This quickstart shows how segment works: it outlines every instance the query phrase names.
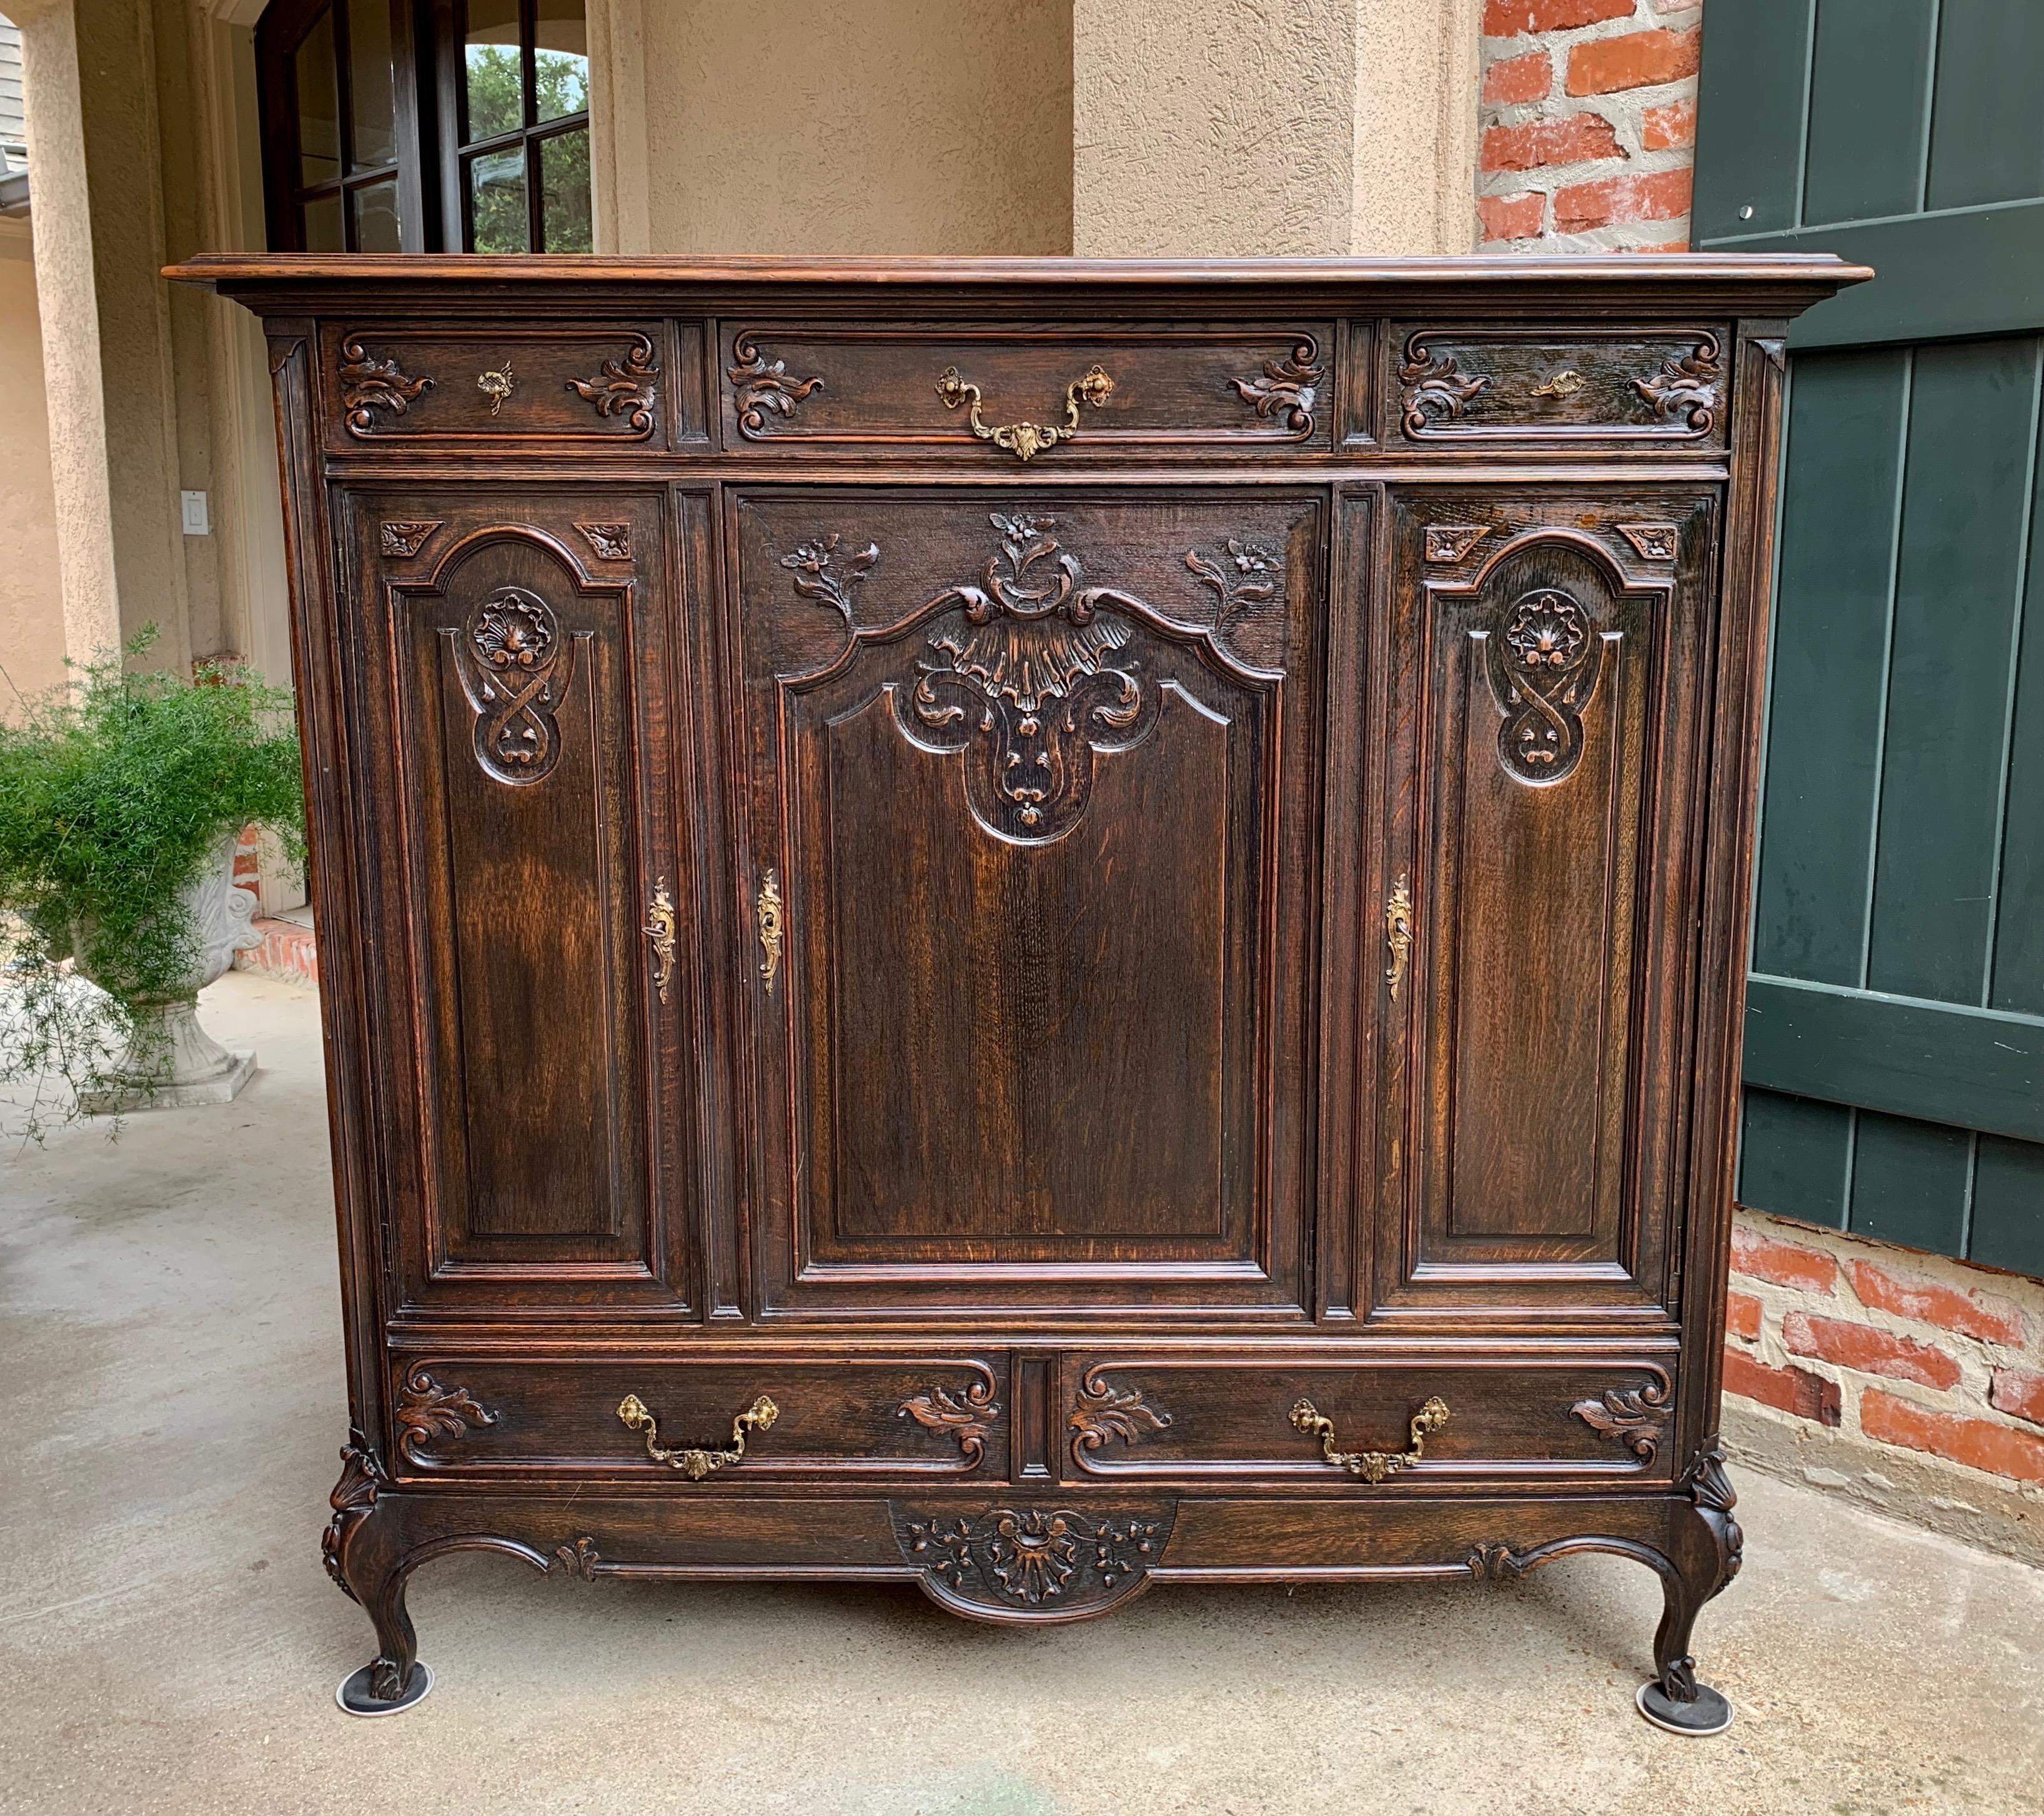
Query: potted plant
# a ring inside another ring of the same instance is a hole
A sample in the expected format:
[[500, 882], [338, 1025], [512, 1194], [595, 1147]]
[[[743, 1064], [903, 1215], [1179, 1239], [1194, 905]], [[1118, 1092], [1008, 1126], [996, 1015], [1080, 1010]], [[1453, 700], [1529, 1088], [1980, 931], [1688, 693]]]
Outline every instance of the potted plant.
[[237, 666], [201, 662], [191, 677], [134, 667], [154, 638], [146, 631], [120, 658], [74, 666], [71, 678], [0, 726], [0, 1085], [31, 1085], [25, 1127], [36, 1135], [47, 1120], [45, 1088], [54, 1082], [70, 1088], [59, 1118], [231, 1098], [252, 1069], [253, 1056], [227, 1054], [195, 1020], [197, 992], [229, 968], [234, 950], [257, 943], [248, 927], [254, 899], [232, 885], [232, 852], [242, 828], [252, 824], [278, 834], [294, 862], [303, 858], [303, 796], [291, 697]]

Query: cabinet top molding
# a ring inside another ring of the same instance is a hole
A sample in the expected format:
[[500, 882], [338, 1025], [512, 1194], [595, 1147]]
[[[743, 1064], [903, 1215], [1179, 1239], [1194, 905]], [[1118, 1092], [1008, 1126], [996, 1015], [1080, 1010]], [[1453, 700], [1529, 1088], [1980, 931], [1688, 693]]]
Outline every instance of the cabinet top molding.
[[1066, 257], [1001, 258], [535, 255], [522, 256], [205, 253], [164, 269], [167, 278], [207, 285], [259, 306], [353, 291], [386, 294], [394, 286], [474, 295], [626, 288], [663, 292], [815, 293], [820, 290], [997, 294], [1002, 287], [1136, 292], [1148, 298], [1176, 287], [1336, 298], [1348, 293], [1360, 311], [1376, 313], [1408, 298], [1523, 305], [1550, 297], [1650, 301], [1657, 306], [1717, 306], [1754, 314], [1791, 316], [1874, 273], [1831, 255], [1657, 255], [1345, 259], [1088, 259]]

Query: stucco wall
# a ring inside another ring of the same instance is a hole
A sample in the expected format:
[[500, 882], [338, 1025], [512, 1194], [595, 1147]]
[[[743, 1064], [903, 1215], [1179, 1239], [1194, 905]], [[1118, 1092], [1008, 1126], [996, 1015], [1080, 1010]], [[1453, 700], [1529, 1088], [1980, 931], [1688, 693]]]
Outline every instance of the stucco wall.
[[773, 253], [1063, 253], [1071, 246], [1071, 12], [1065, 0], [759, 0], [740, 6], [709, 0], [613, 0], [591, 7], [596, 118], [611, 121], [596, 150], [599, 244], [621, 251]]
[[30, 696], [62, 679], [64, 650], [63, 612], [36, 283], [26, 222], [0, 221], [0, 716], [15, 709], [17, 693]]
[[1466, 253], [1470, 248], [1478, 39], [1477, 0], [1248, 0], [1225, 6], [1207, 0], [1074, 0], [1074, 250], [1090, 256]]

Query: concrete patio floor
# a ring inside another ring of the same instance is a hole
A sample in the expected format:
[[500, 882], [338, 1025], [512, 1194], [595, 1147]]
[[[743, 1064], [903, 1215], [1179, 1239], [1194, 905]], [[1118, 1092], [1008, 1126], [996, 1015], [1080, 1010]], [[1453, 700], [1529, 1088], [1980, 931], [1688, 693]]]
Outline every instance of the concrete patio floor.
[[1680, 1810], [1727, 1815], [2044, 1811], [2044, 1574], [1742, 1472], [1746, 1572], [1699, 1623], [1702, 1672], [1735, 1699], [1737, 1726], [1714, 1741], [1660, 1735], [1632, 1711], [1660, 1597], [1649, 1573], [1617, 1559], [1566, 1560], [1523, 1585], [1158, 1590], [1114, 1618], [1073, 1629], [1021, 1634], [959, 1622], [907, 1588], [656, 1585], [541, 1578], [508, 1558], [461, 1556], [421, 1570], [410, 1597], [436, 1691], [399, 1719], [353, 1722], [333, 1706], [334, 1684], [371, 1653], [368, 1622], [327, 1582], [316, 1552], [345, 1422], [316, 998], [302, 987], [234, 973], [208, 992], [205, 1019], [221, 1039], [259, 1048], [261, 1071], [232, 1105], [133, 1117], [114, 1146], [88, 1124], [0, 1159], [0, 1810], [53, 1813], [669, 1812], [700, 1816], [1252, 1816], [1295, 1811], [1548, 1813]]

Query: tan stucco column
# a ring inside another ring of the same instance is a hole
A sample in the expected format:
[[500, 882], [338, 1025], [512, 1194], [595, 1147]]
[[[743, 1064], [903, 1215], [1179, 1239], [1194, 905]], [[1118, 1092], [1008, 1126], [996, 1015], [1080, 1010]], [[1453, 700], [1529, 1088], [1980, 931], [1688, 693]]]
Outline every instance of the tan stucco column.
[[161, 629], [151, 662], [183, 666], [190, 658], [186, 566], [180, 521], [171, 340], [165, 286], [157, 275], [165, 255], [152, 18], [146, 0], [95, 0], [79, 9], [67, 0], [9, 0], [8, 10], [23, 31], [27, 131], [33, 149], [31, 217], [49, 412], [51, 456], [67, 651], [76, 659], [106, 653], [152, 621]]
[[1217, 5], [1214, 0], [1074, 0], [1074, 251], [1086, 256], [1466, 253], [1474, 244], [1473, 186], [1481, 23], [1479, 0], [1258, 0], [1255, 5]]

